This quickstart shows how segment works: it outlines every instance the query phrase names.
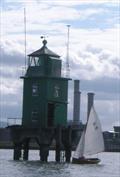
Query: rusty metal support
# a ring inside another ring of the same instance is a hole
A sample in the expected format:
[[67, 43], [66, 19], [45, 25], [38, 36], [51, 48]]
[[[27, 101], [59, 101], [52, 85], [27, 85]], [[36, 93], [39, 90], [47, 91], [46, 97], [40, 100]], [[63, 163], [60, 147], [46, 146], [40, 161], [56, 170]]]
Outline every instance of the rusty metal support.
[[21, 156], [21, 143], [14, 143], [14, 152], [13, 159], [15, 160], [19, 160]]
[[69, 163], [71, 159], [71, 153], [72, 149], [71, 151], [72, 146], [71, 145], [71, 135], [72, 131], [71, 127], [68, 127], [67, 131], [66, 132], [66, 139], [65, 148], [65, 152], [66, 162]]
[[47, 162], [49, 153], [49, 146], [44, 144], [41, 144], [40, 147], [40, 158], [41, 162]]
[[25, 140], [23, 146], [23, 160], [28, 160], [29, 152], [29, 143], [30, 139], [28, 138], [26, 139]]
[[56, 162], [60, 162], [61, 151], [62, 141], [62, 130], [60, 126], [59, 125], [56, 129], [56, 151], [55, 158]]

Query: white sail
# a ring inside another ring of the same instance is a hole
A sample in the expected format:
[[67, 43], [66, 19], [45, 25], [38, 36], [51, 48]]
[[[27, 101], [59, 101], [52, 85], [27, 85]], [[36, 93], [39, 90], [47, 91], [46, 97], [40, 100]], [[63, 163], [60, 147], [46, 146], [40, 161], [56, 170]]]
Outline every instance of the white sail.
[[83, 131], [79, 142], [75, 151], [73, 155], [73, 157], [79, 159], [77, 158], [83, 157], [84, 149], [85, 133], [85, 131]]
[[87, 155], [89, 155], [96, 154], [96, 153], [104, 151], [104, 143], [102, 131], [100, 122], [96, 113], [94, 109], [94, 107], [92, 107], [90, 113], [86, 129], [85, 136], [84, 150], [84, 154]]

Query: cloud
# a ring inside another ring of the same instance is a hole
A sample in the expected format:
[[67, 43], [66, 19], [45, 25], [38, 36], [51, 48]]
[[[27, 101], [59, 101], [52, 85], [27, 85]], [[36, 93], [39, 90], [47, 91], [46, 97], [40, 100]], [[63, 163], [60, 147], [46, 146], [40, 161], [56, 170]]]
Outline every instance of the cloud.
[[81, 50], [77, 53], [79, 54], [71, 54], [70, 62], [71, 68], [72, 77], [77, 78], [79, 75], [80, 79], [91, 80], [93, 79], [106, 77], [111, 78], [119, 78], [120, 73], [119, 64], [119, 58], [114, 57], [111, 53], [112, 52], [105, 51], [101, 48], [97, 48], [90, 45], [88, 46], [85, 47], [87, 48], [83, 51]]
[[4, 0], [4, 3], [8, 5], [13, 8], [14, 7], [15, 9], [17, 5], [27, 5], [25, 6], [32, 5], [41, 5], [43, 6], [45, 4], [51, 5], [55, 6], [53, 5], [64, 6], [75, 6], [83, 4], [105, 4], [112, 5], [116, 6], [114, 5], [119, 4], [119, 0], [95, 0], [97, 1], [89, 0], [80, 1], [78, 0], [70, 0], [66, 1], [62, 0], [50, 0], [52, 1], [46, 0], [31, 0], [27, 1], [23, 0], [17, 0], [17, 2], [13, 0], [12, 1], [12, 2], [11, 4], [11, 0]]
[[[62, 41], [66, 42], [66, 36], [67, 31], [66, 24], [71, 23], [70, 37], [70, 41], [72, 50], [84, 47], [90, 43], [94, 46], [101, 48], [101, 46], [106, 49], [110, 50], [119, 56], [119, 46], [117, 41], [119, 36], [119, 29], [117, 24], [120, 20], [116, 20], [112, 17], [107, 16], [107, 19], [111, 19], [114, 23], [112, 24], [117, 25], [103, 30], [102, 28], [100, 31], [99, 21], [97, 21], [97, 15], [108, 13], [109, 14], [114, 14], [114, 11], [111, 7], [110, 9], [105, 6], [87, 6], [88, 1], [82, 3], [84, 6], [84, 8], [78, 7], [73, 5], [69, 6], [70, 3], [67, 2], [68, 6], [66, 6], [66, 3], [62, 1], [45, 1], [45, 3], [42, 1], [29, 1], [28, 3], [24, 1], [19, 1], [23, 4], [16, 7], [16, 3], [11, 3], [17, 8], [9, 8], [10, 4], [8, 6], [5, 10], [3, 8], [2, 15], [2, 19], [1, 17], [2, 23], [1, 22], [2, 29], [1, 27], [2, 33], [2, 43], [9, 43], [7, 50], [13, 49], [18, 50], [23, 53], [24, 49], [24, 2], [26, 5], [27, 27], [27, 50], [28, 52], [35, 48], [40, 42], [40, 35], [46, 35], [50, 37], [54, 45], [54, 42], [57, 49], [60, 44], [56, 45], [56, 41], [60, 43]], [[94, 25], [87, 25], [90, 20], [93, 23], [89, 17], [92, 16], [96, 17], [95, 20]], [[68, 1], [74, 3], [81, 4], [81, 2], [77, 1]], [[83, 30], [80, 23], [85, 23]], [[64, 6], [60, 6], [61, 3]], [[102, 21], [104, 20], [102, 16]], [[100, 2], [103, 3], [104, 1]], [[87, 21], [84, 20], [87, 19]]]
[[82, 78], [81, 83], [82, 86], [81, 87], [82, 91], [84, 91], [99, 92], [100, 95], [98, 95], [98, 99], [102, 99], [102, 100], [106, 99], [106, 98], [111, 100], [112, 99], [118, 100], [119, 99], [118, 94], [119, 96], [120, 81], [119, 79], [115, 79], [106, 77], [100, 77], [102, 78], [98, 78], [90, 80], [83, 80]]
[[[27, 28], [28, 32], [32, 30], [34, 27], [34, 25], [38, 24], [38, 29], [41, 30], [41, 27], [47, 24], [47, 25], [52, 24], [55, 22], [59, 23], [60, 22], [64, 23], [68, 21], [72, 22], [73, 21], [79, 24], [82, 19], [82, 21], [86, 19], [89, 23], [89, 17], [96, 17], [97, 15], [106, 14], [106, 13], [110, 14], [114, 14], [112, 10], [108, 8], [106, 8], [102, 6], [86, 6], [84, 5], [88, 3], [88, 0], [87, 3], [81, 3], [84, 4], [83, 8], [72, 5], [71, 7], [70, 5], [69, 7], [70, 1], [66, 3], [62, 1], [61, 0], [61, 4], [63, 4], [63, 6], [60, 6], [60, 1], [50, 1], [52, 2], [46, 1], [44, 2], [42, 1], [39, 3], [35, 1], [29, 1], [29, 3], [25, 2], [24, 1], [21, 6], [19, 5], [18, 7], [20, 8], [9, 8], [10, 4], [9, 3], [8, 8], [2, 10], [2, 18], [1, 18], [3, 29], [3, 34], [9, 33], [13, 33], [24, 32], [24, 3], [26, 4], [26, 10], [27, 24]], [[77, 2], [77, 4], [81, 4], [78, 0]], [[71, 1], [71, 2], [76, 3], [76, 1]], [[68, 4], [68, 6], [64, 5], [67, 4]], [[103, 18], [102, 22], [104, 20]], [[15, 5], [16, 7], [16, 2]], [[119, 18], [119, 13], [118, 16]], [[78, 21], [79, 19], [79, 23]], [[8, 27], [9, 25], [9, 29]]]
[[111, 101], [107, 100], [103, 102], [102, 100], [97, 100], [99, 101], [95, 101], [95, 106], [99, 116], [102, 123], [102, 125], [104, 130], [108, 130], [114, 126], [115, 126], [116, 122], [119, 121], [120, 112], [119, 108], [120, 104], [120, 101], [119, 100], [115, 101], [117, 100], [112, 101], [114, 100]]
[[[20, 53], [20, 49], [18, 52], [17, 49], [13, 47], [13, 48], [9, 45], [12, 45], [8, 43], [6, 46], [7, 47], [2, 48], [1, 51], [1, 59], [0, 63], [2, 67], [3, 64], [5, 67], [5, 65], [9, 66], [9, 69], [10, 71], [13, 66], [19, 66], [24, 65], [25, 61], [23, 60], [25, 60], [23, 55], [24, 54]], [[0, 69], [4, 70], [2, 68]]]
[[12, 101], [13, 97], [11, 97], [11, 99], [10, 100], [11, 100], [11, 104], [10, 105], [10, 101], [7, 103], [5, 102], [3, 102], [2, 106], [0, 108], [0, 117], [1, 119], [0, 120], [7, 122], [7, 119], [10, 118], [20, 118], [21, 120], [22, 116], [22, 102], [20, 101], [19, 100], [16, 104], [16, 100], [15, 102]]
[[[7, 120], [8, 117], [13, 118], [22, 117], [22, 92], [23, 88], [22, 86], [22, 82], [18, 77], [14, 75], [14, 69], [13, 72], [8, 70], [10, 69], [6, 68], [9, 69], [5, 72], [10, 74], [9, 75], [9, 76], [5, 74], [1, 73], [0, 78], [1, 76], [0, 83], [0, 120], [8, 121]], [[11, 77], [12, 76], [14, 77]]]
[[15, 95], [19, 94], [19, 91], [21, 87], [21, 82], [20, 81], [16, 79], [4, 78], [4, 80], [3, 78], [1, 82], [0, 85], [1, 83], [0, 90], [1, 95], [5, 95], [10, 94]]
[[94, 0], [96, 1], [90, 0], [86, 0], [82, 1], [76, 0], [71, 0], [67, 1], [61, 0], [51, 0], [53, 1], [46, 0], [42, 1], [44, 0], [37, 0], [36, 2], [39, 4], [41, 4], [41, 2], [45, 2], [51, 4], [52, 5], [67, 6], [75, 6], [83, 4], [106, 4], [106, 3], [115, 5], [116, 3], [119, 4], [119, 0], [109, 0], [111, 1], [107, 0]]
[[1, 76], [0, 85], [0, 120], [7, 121], [7, 118], [15, 118], [20, 117], [21, 119], [22, 115], [22, 82], [16, 77], [15, 79], [15, 76], [11, 78], [11, 75], [15, 75], [13, 73], [9, 72], [9, 76], [3, 75]]

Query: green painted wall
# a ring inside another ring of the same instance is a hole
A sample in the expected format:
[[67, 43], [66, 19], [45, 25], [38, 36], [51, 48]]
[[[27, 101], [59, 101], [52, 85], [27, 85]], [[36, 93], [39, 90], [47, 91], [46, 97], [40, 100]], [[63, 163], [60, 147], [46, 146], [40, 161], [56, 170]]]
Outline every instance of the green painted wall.
[[[45, 110], [46, 90], [46, 83], [44, 78], [37, 79], [35, 78], [27, 78], [25, 79], [24, 80], [24, 86], [23, 103], [23, 120], [22, 118], [23, 125], [28, 126], [36, 126], [40, 127], [45, 126]], [[33, 86], [36, 85], [37, 85], [38, 90], [37, 91], [37, 96], [33, 91]], [[32, 116], [33, 112], [38, 112], [38, 116]], [[38, 117], [34, 119], [34, 117]]]
[[59, 104], [56, 106], [55, 113], [55, 119], [54, 123], [55, 127], [57, 125], [66, 125], [67, 121], [67, 104]]
[[23, 78], [24, 79], [23, 98], [23, 108], [22, 125], [28, 127], [52, 127], [57, 125], [61, 125], [65, 126], [67, 122], [67, 111], [68, 89], [68, 81], [69, 79], [61, 77], [61, 60], [54, 59], [48, 56], [42, 56], [38, 58], [39, 66], [37, 64], [36, 66], [32, 65], [28, 67], [26, 74]]

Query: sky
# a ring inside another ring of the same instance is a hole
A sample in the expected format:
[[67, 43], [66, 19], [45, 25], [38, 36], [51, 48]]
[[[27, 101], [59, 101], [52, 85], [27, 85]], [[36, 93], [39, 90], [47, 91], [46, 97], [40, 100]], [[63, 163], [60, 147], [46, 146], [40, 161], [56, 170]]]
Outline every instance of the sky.
[[120, 11], [120, 5], [118, 0], [50, 0], [16, 0], [1, 0], [0, 5], [0, 44], [1, 42], [0, 50], [0, 120], [5, 122], [9, 118], [22, 118], [22, 96], [23, 82], [19, 77], [24, 74], [25, 57], [24, 36], [24, 7], [26, 10], [26, 52], [28, 54], [42, 47], [41, 35], [45, 36], [48, 42], [47, 45], [49, 49], [60, 55], [63, 63], [63, 74], [65, 70], [67, 38], [67, 25], [70, 24], [69, 52], [70, 76], [72, 79], [69, 84], [69, 96], [68, 115], [68, 119], [72, 121], [73, 115], [73, 79], [80, 79], [81, 103], [81, 108], [80, 119], [84, 122], [86, 121], [87, 109], [87, 92], [94, 92], [95, 96], [94, 105], [102, 124], [103, 130], [112, 130], [112, 127], [120, 124], [120, 55], [119, 48], [120, 18], [119, 9]]

